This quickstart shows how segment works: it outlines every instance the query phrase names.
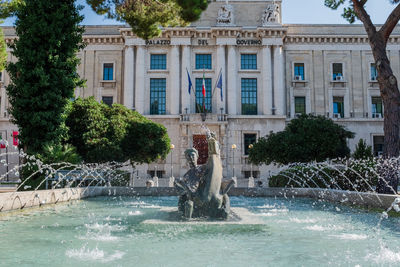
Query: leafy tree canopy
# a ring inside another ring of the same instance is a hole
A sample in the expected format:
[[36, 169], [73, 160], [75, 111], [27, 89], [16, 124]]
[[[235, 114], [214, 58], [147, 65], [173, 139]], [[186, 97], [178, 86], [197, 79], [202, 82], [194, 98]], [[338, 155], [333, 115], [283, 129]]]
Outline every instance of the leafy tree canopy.
[[61, 136], [63, 120], [62, 114], [68, 101], [73, 95], [74, 89], [84, 85], [77, 73], [77, 67], [79, 61], [75, 54], [84, 47], [82, 36], [84, 28], [78, 24], [84, 19], [79, 13], [79, 9], [74, 5], [74, 0], [55, 1], [41, 0], [30, 0], [19, 6], [15, 13], [16, 17], [15, 28], [18, 39], [10, 47], [17, 61], [8, 64], [7, 70], [11, 78], [11, 83], [6, 88], [10, 103], [10, 112], [12, 116], [12, 122], [16, 124], [20, 130], [19, 135], [22, 145], [26, 148], [26, 152], [33, 154], [40, 153], [45, 145], [51, 143], [57, 143], [61, 141]]
[[[341, 6], [343, 6], [343, 12], [342, 16], [351, 23], [354, 23], [357, 18], [357, 15], [354, 8], [354, 3], [356, 2], [363, 7], [365, 7], [368, 1], [369, 0], [325, 0], [325, 6], [326, 6], [332, 9], [336, 10]], [[400, 1], [400, 0], [387, 0], [393, 4], [399, 3]]]
[[87, 2], [97, 14], [106, 15], [110, 18], [116, 19], [120, 21], [126, 22], [132, 27], [132, 31], [140, 37], [144, 39], [149, 39], [157, 36], [161, 34], [160, 26], [164, 27], [171, 26], [186, 26], [188, 22], [192, 22], [198, 19], [203, 11], [208, 7], [208, 0], [87, 0]]
[[256, 164], [268, 164], [272, 163], [287, 164], [297, 162], [324, 161], [328, 158], [335, 158], [348, 156], [350, 151], [347, 145], [347, 138], [353, 138], [354, 134], [343, 127], [335, 123], [331, 120], [322, 116], [303, 115], [298, 118], [291, 120], [282, 132], [272, 133], [268, 136], [260, 138], [253, 146], [250, 150], [249, 157], [250, 161]]
[[69, 137], [68, 142], [74, 145], [85, 162], [106, 162], [110, 161], [123, 162], [131, 159], [131, 163], [149, 163], [161, 158], [165, 158], [169, 151], [170, 147], [170, 141], [165, 127], [149, 120], [137, 112], [128, 109], [122, 105], [115, 104], [111, 107], [99, 103], [92, 97], [84, 99], [79, 98], [72, 103], [67, 116], [66, 125], [69, 129]]

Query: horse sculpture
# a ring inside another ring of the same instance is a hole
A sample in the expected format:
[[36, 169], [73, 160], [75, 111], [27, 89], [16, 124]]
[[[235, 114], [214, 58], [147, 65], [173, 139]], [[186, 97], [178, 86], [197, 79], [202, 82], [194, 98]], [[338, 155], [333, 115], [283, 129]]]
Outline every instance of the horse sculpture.
[[189, 219], [193, 217], [206, 217], [226, 219], [228, 218], [230, 211], [230, 202], [227, 193], [234, 184], [233, 180], [223, 182], [222, 167], [220, 156], [219, 144], [216, 140], [215, 135], [210, 132], [207, 136], [208, 148], [208, 159], [206, 164], [198, 167], [196, 163], [198, 155], [197, 150], [193, 149], [188, 149], [185, 153], [191, 167], [191, 169], [184, 175], [183, 179], [175, 181], [175, 185], [181, 193], [178, 205], [179, 211], [182, 212], [183, 216]]

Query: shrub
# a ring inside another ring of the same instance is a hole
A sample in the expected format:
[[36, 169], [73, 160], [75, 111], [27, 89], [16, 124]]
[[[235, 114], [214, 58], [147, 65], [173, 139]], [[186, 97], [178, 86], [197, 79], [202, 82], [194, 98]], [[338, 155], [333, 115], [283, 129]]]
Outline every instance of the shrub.
[[304, 163], [314, 161], [320, 162], [330, 158], [340, 158], [348, 156], [350, 151], [347, 145], [347, 139], [355, 137], [353, 133], [347, 130], [342, 126], [335, 124], [332, 120], [321, 116], [303, 115], [298, 118], [291, 120], [284, 130], [284, 131], [276, 133], [272, 133], [268, 136], [261, 138], [255, 143], [250, 151], [249, 156], [250, 161], [256, 164], [268, 164], [272, 163], [285, 164], [300, 162]]
[[122, 105], [115, 104], [111, 107], [98, 102], [92, 97], [84, 99], [78, 99], [73, 102], [66, 119], [66, 125], [69, 129], [69, 137], [68, 142], [76, 146], [79, 153], [85, 162], [99, 163], [112, 161], [121, 162], [131, 160], [131, 163], [149, 163], [160, 158], [165, 158], [170, 149], [170, 140], [167, 134], [166, 128], [161, 124], [155, 123], [136, 112], [128, 109]]
[[353, 158], [358, 159], [371, 159], [373, 158], [372, 147], [367, 145], [364, 139], [360, 139], [353, 154]]

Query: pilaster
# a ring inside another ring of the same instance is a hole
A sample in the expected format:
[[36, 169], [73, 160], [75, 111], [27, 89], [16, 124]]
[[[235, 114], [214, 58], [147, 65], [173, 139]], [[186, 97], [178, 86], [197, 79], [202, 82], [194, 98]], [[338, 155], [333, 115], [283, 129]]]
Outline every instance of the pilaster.
[[145, 98], [145, 92], [147, 92], [150, 90], [145, 90], [145, 57], [145, 47], [142, 45], [138, 45], [140, 46], [137, 46], [136, 58], [135, 75], [135, 105], [136, 111], [137, 111], [142, 114], [144, 114], [145, 110], [145, 102], [144, 104]]
[[226, 97], [228, 102], [227, 103], [228, 113], [231, 115], [237, 115], [237, 104], [238, 106], [237, 97], [238, 94], [237, 89], [237, 66], [236, 47], [233, 45], [229, 45], [228, 48], [228, 63], [227, 70], [228, 68], [227, 76]]
[[170, 73], [169, 78], [169, 88], [167, 88], [169, 99], [167, 100], [169, 104], [169, 114], [171, 114], [175, 115], [179, 114], [179, 47], [176, 45], [172, 45], [170, 49], [169, 72]]
[[275, 114], [278, 115], [285, 115], [286, 113], [286, 98], [285, 85], [284, 68], [283, 47], [281, 46], [275, 46], [274, 49], [274, 86], [275, 108]]
[[127, 46], [125, 49], [124, 80], [124, 88], [123, 93], [124, 99], [123, 104], [129, 109], [133, 109], [134, 105], [134, 50], [133, 46]]

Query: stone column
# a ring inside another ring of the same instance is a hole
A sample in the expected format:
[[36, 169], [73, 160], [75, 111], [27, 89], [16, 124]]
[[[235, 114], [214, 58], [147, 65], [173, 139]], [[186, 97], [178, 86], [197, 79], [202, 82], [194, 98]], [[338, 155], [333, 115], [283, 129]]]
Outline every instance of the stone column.
[[229, 45], [228, 48], [228, 63], [227, 70], [228, 68], [227, 75], [227, 84], [226, 88], [227, 88], [226, 92], [227, 102], [228, 114], [233, 115], [237, 115], [237, 97], [238, 93], [237, 90], [237, 68], [236, 47], [233, 45]]
[[[212, 90], [216, 89], [215, 90], [214, 94], [212, 95], [213, 101], [213, 113], [220, 113], [220, 109], [223, 108], [224, 112], [226, 112], [225, 108], [226, 86], [226, 82], [225, 84], [226, 79], [225, 74], [226, 74], [225, 67], [226, 69], [225, 62], [225, 46], [223, 45], [218, 45], [217, 48], [217, 55], [216, 53], [217, 61], [215, 73], [215, 78], [212, 83]], [[223, 97], [223, 101], [221, 101], [220, 90], [220, 89], [215, 88], [216, 85], [218, 81], [220, 72], [222, 73], [222, 79]]]
[[[169, 105], [169, 114], [171, 114], [175, 115], [179, 114], [179, 46], [175, 45], [172, 45], [170, 49], [169, 72], [170, 73], [167, 91], [167, 95], [169, 96], [169, 99], [167, 99], [167, 104], [168, 102], [167, 108], [167, 110]], [[168, 109], [167, 112], [168, 114]]]
[[275, 108], [276, 108], [275, 113], [277, 115], [285, 115], [286, 113], [286, 98], [284, 78], [284, 66], [283, 47], [279, 45], [274, 47], [274, 86]]
[[[195, 95], [195, 82], [193, 79], [191, 71], [191, 55], [190, 51], [191, 49], [189, 45], [184, 45], [182, 48], [182, 56], [181, 77], [181, 83], [182, 87], [181, 98], [182, 108], [181, 112], [185, 114], [185, 108], [187, 108], [189, 113], [191, 112], [191, 108], [194, 104], [191, 100], [191, 95]], [[191, 89], [191, 93], [189, 96], [188, 88], [189, 84], [188, 80], [187, 71], [188, 69], [192, 82], [193, 86]]]
[[271, 50], [271, 46], [267, 45], [262, 47], [262, 53], [262, 89], [262, 99], [260, 99], [260, 103], [262, 104], [263, 108], [263, 114], [266, 115], [271, 115], [272, 113], [273, 101], [272, 95], [273, 97], [272, 90], [272, 65]]
[[134, 50], [133, 46], [128, 46], [125, 48], [124, 73], [124, 95], [123, 93], [124, 99], [123, 104], [129, 109], [133, 109], [134, 105]]
[[135, 78], [136, 78], [135, 83], [135, 105], [136, 111], [137, 111], [142, 114], [144, 114], [145, 110], [145, 92], [149, 92], [145, 88], [145, 47], [141, 45], [137, 46], [135, 73], [136, 73]]

